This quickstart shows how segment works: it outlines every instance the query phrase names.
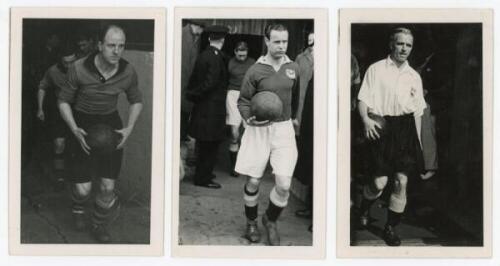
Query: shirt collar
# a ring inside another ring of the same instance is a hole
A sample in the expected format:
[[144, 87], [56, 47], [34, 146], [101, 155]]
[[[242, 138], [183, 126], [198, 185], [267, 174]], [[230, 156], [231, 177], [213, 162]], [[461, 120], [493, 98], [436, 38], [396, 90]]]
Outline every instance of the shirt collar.
[[[94, 62], [96, 55], [97, 57], [98, 52], [93, 52], [95, 53], [91, 54], [84, 59], [84, 65], [87, 69], [87, 70], [96, 74], [99, 75], [100, 80], [104, 80], [104, 78], [100, 72], [97, 68]], [[119, 62], [119, 66], [117, 72], [111, 77], [109, 79], [119, 74], [124, 71], [125, 67], [128, 65], [128, 61], [122, 58], [120, 58]]]
[[401, 68], [398, 68], [397, 64], [392, 59], [390, 56], [391, 55], [388, 55], [386, 61], [386, 66], [393, 66], [397, 68], [402, 72], [404, 71], [408, 71], [409, 69], [409, 65], [407, 60], [402, 64]]
[[[268, 62], [267, 58], [266, 60], [266, 56], [262, 56], [255, 62], [262, 64], [272, 66], [270, 62]], [[286, 55], [285, 54], [280, 65], [280, 67], [285, 64], [290, 63], [293, 61]]]

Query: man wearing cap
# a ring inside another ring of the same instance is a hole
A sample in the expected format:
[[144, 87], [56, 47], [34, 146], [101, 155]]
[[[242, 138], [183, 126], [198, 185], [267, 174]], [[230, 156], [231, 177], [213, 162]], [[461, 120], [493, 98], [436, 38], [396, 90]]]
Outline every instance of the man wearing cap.
[[225, 135], [226, 101], [226, 92], [228, 80], [227, 64], [224, 56], [221, 51], [228, 29], [223, 26], [216, 25], [205, 28], [209, 35], [209, 46], [201, 53], [197, 59], [190, 79], [188, 84], [186, 98], [193, 103], [193, 108], [189, 125], [188, 134], [192, 137], [196, 139], [196, 146], [197, 156], [194, 183], [197, 186], [216, 189], [221, 188], [221, 185], [213, 181], [216, 176], [212, 173], [217, 160], [217, 153], [220, 142], [224, 139]]
[[[399, 224], [406, 206], [408, 177], [418, 175], [423, 169], [423, 161], [419, 135], [422, 115], [426, 105], [423, 95], [422, 81], [420, 76], [409, 64], [407, 60], [413, 48], [413, 34], [408, 28], [396, 28], [391, 32], [389, 45], [391, 53], [386, 58], [372, 64], [367, 70], [358, 95], [358, 109], [364, 125], [365, 136], [369, 141], [367, 150], [370, 163], [370, 171], [373, 179], [363, 187], [363, 198], [360, 209], [360, 226], [367, 226], [369, 222], [369, 211], [371, 206], [381, 195], [390, 179], [393, 184], [387, 214], [387, 219], [383, 233], [383, 238], [389, 246], [398, 246], [402, 243], [394, 228]], [[385, 119], [385, 127], [375, 120], [377, 116]]]
[[248, 57], [248, 46], [246, 42], [240, 40], [237, 44], [234, 50], [235, 56], [229, 60], [228, 67], [229, 77], [226, 104], [227, 113], [226, 116], [226, 124], [231, 127], [231, 143], [229, 144], [230, 166], [230, 174], [235, 177], [239, 176], [234, 170], [237, 155], [239, 148], [240, 132], [240, 128], [242, 124], [242, 119], [237, 106], [237, 102], [239, 97], [241, 84], [246, 72], [256, 61], [252, 58]]
[[[266, 27], [265, 36], [265, 41], [267, 48], [267, 54], [260, 57], [257, 61], [247, 72], [242, 83], [238, 105], [239, 111], [247, 126], [242, 137], [240, 149], [238, 153], [235, 171], [246, 176], [247, 180], [244, 189], [245, 214], [247, 219], [247, 226], [245, 237], [251, 242], [260, 242], [260, 233], [257, 226], [259, 187], [262, 177], [269, 161], [272, 167], [275, 178], [275, 185], [270, 192], [268, 208], [262, 218], [262, 223], [266, 227], [270, 245], [281, 245], [277, 227], [277, 220], [283, 209], [287, 206], [292, 178], [297, 158], [297, 150], [294, 127], [297, 123], [296, 118], [300, 82], [298, 65], [290, 60], [286, 54], [288, 43], [288, 30], [283, 24], [271, 24]], [[270, 91], [276, 93], [283, 103], [282, 115], [275, 121], [257, 121], [251, 112], [251, 98], [260, 91]]]
[[[142, 93], [138, 86], [138, 78], [134, 67], [127, 61], [122, 58], [125, 47], [126, 36], [124, 30], [119, 26], [111, 24], [103, 28], [99, 36], [98, 52], [78, 60], [68, 69], [68, 81], [61, 91], [58, 96], [60, 113], [74, 136], [71, 140], [71, 152], [70, 161], [72, 173], [71, 195], [73, 203], [72, 210], [76, 228], [82, 231], [86, 226], [86, 206], [91, 197], [93, 179], [98, 179], [99, 183], [94, 203], [91, 232], [98, 242], [107, 243], [112, 240], [107, 227], [119, 216], [120, 204], [118, 196], [115, 192], [115, 183], [119, 176], [123, 155], [123, 148], [134, 127], [142, 108]], [[120, 135], [121, 139], [115, 150], [111, 154], [101, 155], [93, 152], [86, 141], [87, 132], [91, 126], [97, 124], [105, 124], [113, 128]], [[118, 98], [121, 93], [125, 93], [130, 106], [127, 124], [124, 126], [118, 112], [117, 107]]]
[[75, 52], [68, 50], [61, 53], [60, 61], [52, 66], [45, 72], [43, 77], [39, 84], [38, 91], [38, 106], [37, 117], [47, 125], [50, 131], [50, 135], [53, 140], [52, 166], [54, 178], [57, 183], [58, 188], [62, 188], [64, 185], [65, 165], [64, 154], [66, 139], [69, 136], [67, 127], [59, 112], [57, 105], [57, 96], [67, 81], [67, 72], [70, 65], [76, 60]]

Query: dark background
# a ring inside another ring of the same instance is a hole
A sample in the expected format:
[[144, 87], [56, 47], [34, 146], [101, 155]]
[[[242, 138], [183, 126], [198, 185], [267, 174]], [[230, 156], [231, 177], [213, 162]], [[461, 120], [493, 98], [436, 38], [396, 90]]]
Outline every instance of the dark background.
[[[63, 232], [68, 225], [67, 241], [91, 241], [83, 239], [68, 239], [72, 234], [71, 222], [65, 220], [70, 218], [70, 201], [66, 191], [54, 191], [51, 169], [52, 142], [47, 125], [36, 118], [38, 85], [48, 67], [56, 63], [58, 51], [67, 50], [76, 50], [77, 35], [87, 33], [97, 46], [99, 30], [106, 25], [112, 23], [123, 27], [126, 34], [126, 46], [122, 57], [133, 65], [138, 75], [139, 88], [142, 90], [144, 107], [132, 133], [126, 143], [121, 171], [117, 184], [117, 190], [124, 205], [140, 211], [140, 215], [129, 214], [141, 224], [141, 229], [137, 229], [137, 223], [133, 221], [126, 222], [128, 227], [123, 227], [119, 230], [129, 231], [125, 234], [117, 234], [116, 241], [131, 243], [149, 243], [149, 215], [141, 212], [149, 213], [151, 184], [151, 144], [154, 50], [154, 20], [108, 20], [86, 19], [23, 19], [22, 62], [22, 126], [21, 191], [23, 199], [31, 203], [39, 213], [48, 212], [43, 215], [59, 217], [53, 223], [59, 226]], [[55, 243], [62, 240], [45, 236], [34, 227], [29, 205], [22, 204], [22, 243], [50, 242]], [[44, 48], [48, 37], [55, 34], [61, 39], [53, 56], [48, 56]], [[120, 95], [117, 108], [125, 125], [128, 119], [128, 103], [124, 95]]]
[[[390, 52], [389, 47], [389, 34], [394, 27], [406, 27], [412, 30], [414, 37], [413, 49], [409, 59], [410, 65], [417, 70], [431, 53], [435, 53], [432, 73], [427, 73], [430, 69], [424, 67], [422, 75], [424, 89], [432, 90], [438, 88], [426, 101], [432, 106], [432, 111], [436, 118], [437, 141], [439, 166], [438, 174], [433, 182], [437, 182], [438, 188], [434, 195], [426, 195], [431, 203], [459, 222], [470, 225], [467, 229], [472, 231], [482, 240], [483, 198], [483, 148], [482, 50], [482, 25], [478, 23], [464, 23], [427, 24], [353, 24], [351, 28], [351, 52], [359, 62], [362, 79], [368, 66], [377, 61], [386, 58]], [[358, 150], [359, 133], [363, 126], [356, 128], [356, 120], [359, 114], [355, 111], [351, 113], [353, 122], [351, 144], [354, 145], [351, 155], [351, 171], [358, 181], [368, 174], [364, 168], [362, 151]], [[409, 188], [414, 195], [422, 192], [418, 183]]]
[[[306, 47], [308, 33], [314, 30], [314, 20], [310, 19], [278, 20], [258, 19], [190, 19], [193, 21], [203, 22], [206, 26], [211, 25], [222, 25], [226, 26], [230, 29], [230, 33], [226, 36], [224, 45], [222, 51], [231, 58], [234, 54], [234, 49], [236, 44], [240, 41], [244, 41], [248, 43], [249, 47], [249, 57], [257, 59], [262, 55], [266, 54], [266, 47], [264, 39], [265, 26], [273, 22], [285, 25], [288, 29], [289, 33], [289, 37], [287, 53], [291, 60], [295, 60], [296, 56]], [[201, 52], [205, 49], [208, 44], [208, 34], [204, 31], [201, 38]], [[183, 20], [183, 27], [187, 21]]]

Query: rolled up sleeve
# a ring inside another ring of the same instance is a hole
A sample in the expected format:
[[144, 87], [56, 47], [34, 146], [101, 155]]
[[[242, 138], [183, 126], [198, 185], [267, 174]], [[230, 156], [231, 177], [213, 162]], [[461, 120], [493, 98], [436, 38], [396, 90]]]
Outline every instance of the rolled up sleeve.
[[75, 96], [78, 89], [78, 78], [76, 70], [75, 65], [72, 65], [68, 70], [67, 77], [67, 81], [62, 84], [61, 89], [58, 95], [58, 99], [60, 102], [73, 103], [74, 101]]
[[138, 79], [137, 74], [133, 68], [132, 70], [130, 86], [125, 90], [128, 102], [131, 104], [138, 103], [142, 103], [143, 101], [143, 97], [142, 92], [139, 88], [138, 83]]
[[369, 108], [373, 108], [374, 103], [373, 102], [372, 92], [374, 83], [374, 70], [372, 66], [370, 66], [367, 71], [364, 77], [358, 96], [358, 100], [364, 102]]

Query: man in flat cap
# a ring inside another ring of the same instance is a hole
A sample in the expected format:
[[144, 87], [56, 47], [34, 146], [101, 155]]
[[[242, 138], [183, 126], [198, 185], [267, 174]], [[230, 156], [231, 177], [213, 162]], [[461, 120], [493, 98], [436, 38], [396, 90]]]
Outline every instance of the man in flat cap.
[[217, 152], [220, 142], [225, 138], [226, 100], [226, 91], [228, 80], [228, 74], [226, 60], [221, 50], [224, 44], [225, 36], [228, 31], [227, 27], [214, 25], [206, 28], [209, 38], [209, 45], [198, 57], [188, 84], [186, 98], [194, 104], [189, 124], [188, 134], [196, 140], [197, 159], [194, 180], [194, 185], [216, 189], [221, 188], [221, 185], [213, 181], [216, 176], [212, 173], [217, 159]]

